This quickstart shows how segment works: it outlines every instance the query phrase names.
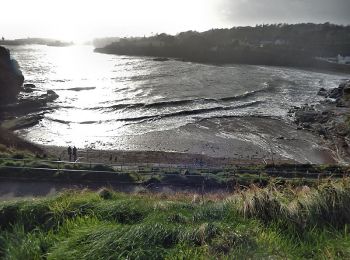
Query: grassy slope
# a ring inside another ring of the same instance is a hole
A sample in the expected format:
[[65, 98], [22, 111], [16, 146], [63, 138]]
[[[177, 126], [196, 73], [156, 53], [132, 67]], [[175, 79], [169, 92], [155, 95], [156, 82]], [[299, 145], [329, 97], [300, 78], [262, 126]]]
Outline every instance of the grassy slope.
[[257, 258], [289, 259], [314, 258], [322, 259], [329, 258], [350, 258], [350, 236], [348, 228], [350, 221], [350, 184], [345, 180], [340, 183], [327, 183], [310, 190], [306, 188], [297, 190], [272, 186], [262, 189], [254, 187], [248, 190], [237, 193], [227, 198], [212, 195], [203, 199], [184, 194], [174, 195], [157, 194], [129, 195], [102, 190], [98, 193], [86, 192], [67, 192], [55, 197], [25, 201], [5, 202], [0, 205], [0, 249], [1, 257], [8, 259], [147, 259], [176, 259]]
[[7, 150], [12, 150], [12, 151], [16, 150], [21, 151], [25, 151], [29, 153], [36, 154], [42, 154], [44, 153], [42, 149], [35, 145], [18, 137], [16, 134], [12, 133], [12, 132], [0, 127], [0, 152], [7, 152]]

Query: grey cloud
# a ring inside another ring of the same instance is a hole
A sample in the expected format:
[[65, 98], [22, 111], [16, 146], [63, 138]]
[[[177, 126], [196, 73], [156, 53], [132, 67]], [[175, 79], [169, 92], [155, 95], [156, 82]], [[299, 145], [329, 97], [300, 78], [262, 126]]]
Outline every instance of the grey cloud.
[[310, 22], [323, 23], [328, 21], [333, 23], [342, 24], [350, 24], [350, 0], [223, 0], [219, 6], [222, 19], [237, 25], [287, 22], [287, 23]]

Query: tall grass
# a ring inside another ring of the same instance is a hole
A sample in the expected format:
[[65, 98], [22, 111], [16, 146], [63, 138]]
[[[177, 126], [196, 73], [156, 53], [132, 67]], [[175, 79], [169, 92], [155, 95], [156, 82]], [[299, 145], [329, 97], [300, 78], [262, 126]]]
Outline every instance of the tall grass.
[[348, 180], [338, 182], [326, 182], [314, 188], [304, 187], [281, 187], [274, 184], [264, 188], [254, 187], [237, 192], [228, 197], [220, 195], [194, 198], [193, 194], [153, 195], [149, 193], [133, 195], [118, 193], [105, 189], [95, 193], [87, 191], [67, 191], [55, 197], [0, 203], [0, 256], [5, 259], [229, 259], [253, 259], [270, 258], [274, 259], [335, 258], [350, 259], [350, 236], [349, 232], [350, 216], [350, 186]]

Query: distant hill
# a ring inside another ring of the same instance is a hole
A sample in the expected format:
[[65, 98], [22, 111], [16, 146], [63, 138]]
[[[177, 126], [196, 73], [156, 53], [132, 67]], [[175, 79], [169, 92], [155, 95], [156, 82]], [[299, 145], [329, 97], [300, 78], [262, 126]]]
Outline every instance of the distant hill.
[[107, 37], [103, 38], [95, 38], [92, 42], [93, 46], [96, 48], [102, 48], [106, 46], [112, 44], [110, 43], [118, 42], [120, 41], [120, 37]]
[[110, 44], [102, 48], [97, 48], [96, 52], [125, 55], [138, 55], [162, 57], [170, 57], [199, 62], [230, 63], [259, 64], [289, 66], [313, 66], [327, 63], [315, 59], [315, 57], [334, 57], [339, 54], [346, 56], [350, 56], [350, 26], [335, 25], [330, 23], [320, 24], [305, 23], [293, 25], [285, 24], [259, 25], [252, 27], [234, 27], [230, 29], [214, 29], [203, 32], [189, 31], [180, 33], [174, 36], [165, 34], [160, 34], [152, 37], [134, 38], [124, 38]]
[[71, 42], [65, 42], [53, 39], [41, 38], [24, 38], [22, 39], [7, 40], [5, 39], [0, 40], [0, 45], [29, 45], [34, 44], [52, 46], [63, 47], [72, 45], [75, 43]]

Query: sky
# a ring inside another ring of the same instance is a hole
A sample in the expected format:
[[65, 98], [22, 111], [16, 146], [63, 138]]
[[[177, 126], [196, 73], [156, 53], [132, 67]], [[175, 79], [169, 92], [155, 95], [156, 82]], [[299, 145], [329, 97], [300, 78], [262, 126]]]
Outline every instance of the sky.
[[320, 23], [329, 22], [346, 25], [350, 24], [350, 0], [4, 0], [1, 4], [0, 27], [0, 35], [8, 39], [32, 37], [44, 37], [77, 42], [87, 41], [97, 37], [115, 36], [121, 37], [150, 35], [163, 32], [173, 34], [189, 30], [205, 31], [214, 28], [229, 28], [235, 26], [255, 25], [265, 23], [290, 23], [311, 22]]

